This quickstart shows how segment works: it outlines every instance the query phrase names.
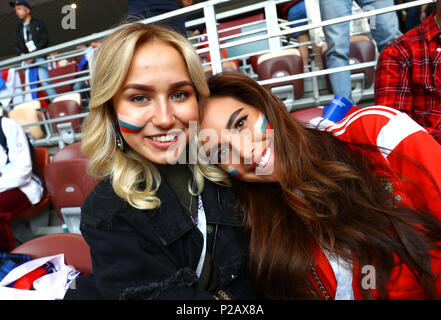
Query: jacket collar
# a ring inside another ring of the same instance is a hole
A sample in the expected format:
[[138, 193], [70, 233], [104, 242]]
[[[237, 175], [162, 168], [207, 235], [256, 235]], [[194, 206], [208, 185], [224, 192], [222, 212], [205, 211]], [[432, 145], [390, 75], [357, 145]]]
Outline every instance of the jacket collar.
[[219, 186], [212, 182], [205, 180], [205, 185], [201, 196], [207, 220], [207, 224], [220, 224], [234, 226], [241, 226], [241, 217], [239, 207], [236, 201], [236, 198], [231, 188]]
[[[162, 243], [166, 246], [175, 241], [191, 230], [196, 227], [193, 223], [190, 217], [185, 211], [176, 195], [164, 180], [162, 182], [156, 194], [161, 201], [161, 205], [149, 215], [152, 222]], [[211, 182], [205, 180], [204, 190], [201, 195], [206, 216], [207, 224], [220, 224], [234, 226], [240, 226], [241, 222], [232, 191], [223, 187], [218, 186]]]
[[430, 17], [425, 20], [421, 25], [422, 30], [427, 41], [430, 42], [437, 36], [441, 33], [441, 31], [435, 19], [435, 13], [433, 13]]
[[[32, 16], [31, 19], [29, 22], [29, 26], [31, 26], [35, 20]], [[20, 25], [22, 28], [24, 25], [24, 21], [20, 20], [19, 26]]]

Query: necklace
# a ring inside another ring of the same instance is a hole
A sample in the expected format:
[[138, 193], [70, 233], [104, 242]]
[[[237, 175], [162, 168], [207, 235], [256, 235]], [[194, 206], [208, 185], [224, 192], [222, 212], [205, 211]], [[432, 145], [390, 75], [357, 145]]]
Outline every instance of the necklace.
[[[198, 224], [198, 210], [193, 211], [192, 208], [193, 198], [195, 197], [193, 194], [194, 187], [195, 183], [194, 179], [192, 179], [192, 185], [190, 190], [190, 203], [188, 209], [191, 218], [194, 224]], [[199, 209], [199, 204], [198, 207]]]
[[181, 200], [180, 201], [181, 204], [185, 209], [190, 216], [190, 219], [191, 217], [193, 223], [196, 225], [198, 224], [198, 210], [193, 211], [192, 208], [194, 195], [190, 194], [190, 202], [188, 206]]

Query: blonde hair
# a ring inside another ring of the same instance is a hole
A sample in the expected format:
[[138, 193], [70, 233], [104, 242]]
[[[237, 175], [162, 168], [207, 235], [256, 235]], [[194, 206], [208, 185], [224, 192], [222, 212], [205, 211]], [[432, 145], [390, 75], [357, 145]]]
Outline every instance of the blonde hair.
[[[122, 85], [128, 72], [134, 52], [141, 44], [155, 40], [160, 40], [170, 45], [179, 51], [186, 62], [191, 80], [199, 100], [208, 96], [209, 92], [199, 58], [192, 46], [183, 36], [165, 27], [138, 23], [124, 24], [106, 38], [96, 52], [92, 69], [90, 111], [85, 121], [82, 132], [82, 152], [91, 159], [89, 169], [91, 174], [100, 178], [109, 177], [113, 188], [116, 194], [138, 209], [154, 209], [160, 205], [160, 200], [155, 195], [161, 181], [160, 175], [153, 163], [129, 148], [123, 152], [116, 146], [116, 117], [113, 106], [112, 99]], [[193, 173], [196, 185], [196, 190], [190, 190], [194, 194], [199, 194], [203, 191], [204, 181], [200, 163], [192, 166]]]

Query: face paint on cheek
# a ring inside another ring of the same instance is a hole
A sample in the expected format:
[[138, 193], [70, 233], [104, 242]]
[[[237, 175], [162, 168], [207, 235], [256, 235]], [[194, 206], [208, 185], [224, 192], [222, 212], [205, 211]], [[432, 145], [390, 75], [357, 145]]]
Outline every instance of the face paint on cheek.
[[241, 178], [242, 176], [242, 174], [237, 170], [233, 167], [232, 166], [228, 166], [227, 169], [229, 174], [234, 177], [237, 178]]
[[259, 116], [259, 117], [254, 126], [255, 129], [260, 131], [263, 134], [267, 132], [265, 131], [272, 128], [267, 118], [261, 112]]
[[119, 126], [121, 131], [127, 133], [138, 133], [144, 128], [145, 124], [139, 121], [128, 116], [122, 115], [118, 113], [118, 120]]

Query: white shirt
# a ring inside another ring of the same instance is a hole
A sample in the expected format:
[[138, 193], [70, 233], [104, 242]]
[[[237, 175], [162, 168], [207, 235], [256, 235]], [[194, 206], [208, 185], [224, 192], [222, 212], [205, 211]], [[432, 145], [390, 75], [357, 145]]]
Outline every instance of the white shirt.
[[327, 257], [330, 264], [333, 270], [336, 280], [337, 284], [335, 296], [334, 300], [354, 300], [354, 293], [352, 284], [353, 276], [352, 263], [345, 263], [340, 257], [331, 255], [327, 250], [323, 250], [323, 251]]
[[[32, 161], [29, 149], [28, 141], [25, 133], [22, 127], [14, 120], [4, 117], [1, 120], [1, 125], [6, 138], [7, 144], [9, 151], [7, 155], [5, 148], [0, 145], [0, 192], [13, 189], [18, 188], [26, 195], [31, 203], [34, 204], [38, 203], [41, 199], [43, 194], [43, 186], [38, 182], [38, 178], [32, 173]], [[6, 163], [8, 158], [9, 155], [9, 163]]]
[[24, 41], [26, 42], [28, 41], [27, 36], [27, 28], [29, 28], [29, 33], [30, 31], [30, 24], [28, 23], [23, 23], [23, 31]]
[[203, 236], [203, 247], [198, 265], [196, 271], [198, 277], [200, 277], [202, 270], [206, 254], [207, 236], [206, 218], [201, 196], [199, 194], [198, 199], [198, 221], [197, 226], [198, 228], [201, 232]]

